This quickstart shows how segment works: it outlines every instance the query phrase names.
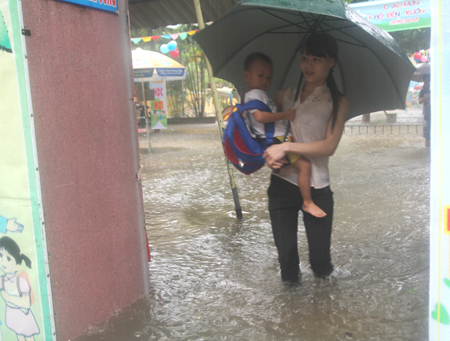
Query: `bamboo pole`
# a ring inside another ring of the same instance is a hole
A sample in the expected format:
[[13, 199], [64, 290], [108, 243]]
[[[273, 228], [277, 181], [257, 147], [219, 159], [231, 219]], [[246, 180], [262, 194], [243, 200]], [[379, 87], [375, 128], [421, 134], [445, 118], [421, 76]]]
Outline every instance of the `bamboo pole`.
[[[207, 57], [205, 56], [206, 60], [207, 70], [209, 75], [213, 97], [214, 104], [215, 108], [215, 112], [219, 128], [221, 139], [223, 138], [224, 125], [221, 111], [218, 109], [220, 108], [217, 89], [214, 76], [211, 65]], [[235, 180], [233, 167], [231, 163], [226, 159], [229, 177], [232, 192], [235, 204], [235, 209], [237, 218], [242, 219], [242, 211], [239, 200], [236, 184]], [[200, 0], [193, 0], [195, 8], [198, 24], [200, 30], [204, 29], [204, 23], [201, 9]]]

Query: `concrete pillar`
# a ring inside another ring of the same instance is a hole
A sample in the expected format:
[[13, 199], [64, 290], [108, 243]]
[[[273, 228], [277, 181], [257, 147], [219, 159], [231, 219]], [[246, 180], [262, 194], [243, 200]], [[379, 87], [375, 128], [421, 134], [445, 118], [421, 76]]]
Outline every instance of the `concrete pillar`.
[[28, 58], [30, 87], [35, 124], [36, 149], [39, 168], [44, 223], [47, 239], [49, 272], [52, 292], [56, 337], [60, 340], [68, 340], [78, 336], [148, 292], [148, 269], [145, 237], [142, 192], [137, 176], [139, 168], [139, 150], [133, 100], [133, 84], [127, 1], [118, 1], [118, 14], [58, 1], [23, 1], [23, 25], [29, 32], [25, 39]]

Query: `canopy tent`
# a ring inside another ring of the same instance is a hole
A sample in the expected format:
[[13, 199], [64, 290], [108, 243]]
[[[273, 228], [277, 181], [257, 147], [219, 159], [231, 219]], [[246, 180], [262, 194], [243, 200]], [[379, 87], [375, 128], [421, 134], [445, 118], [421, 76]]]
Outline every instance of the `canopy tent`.
[[[139, 48], [132, 51], [132, 57], [134, 81], [141, 83], [143, 108], [144, 113], [147, 138], [149, 151], [151, 151], [151, 146], [149, 134], [149, 126], [147, 110], [147, 101], [152, 101], [151, 110], [152, 110], [151, 125], [152, 129], [163, 129], [167, 128], [166, 86], [166, 81], [183, 80], [186, 78], [186, 70], [184, 66], [173, 59], [165, 55], [158, 52], [143, 50]], [[144, 86], [144, 82], [149, 82], [149, 88], [152, 94], [147, 94]], [[153, 84], [157, 90], [153, 91]], [[156, 106], [154, 100], [157, 99]]]
[[163, 78], [169, 81], [174, 80], [182, 80], [186, 78], [186, 71], [184, 66], [175, 60], [165, 55], [158, 52], [143, 50], [139, 48], [132, 51], [133, 72], [135, 81], [150, 81], [159, 80]]

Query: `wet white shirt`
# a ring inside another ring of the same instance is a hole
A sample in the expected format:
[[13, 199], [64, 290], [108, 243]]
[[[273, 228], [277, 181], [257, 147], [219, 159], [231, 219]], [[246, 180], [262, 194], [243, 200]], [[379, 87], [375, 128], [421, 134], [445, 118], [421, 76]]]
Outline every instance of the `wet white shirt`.
[[[275, 104], [267, 95], [264, 91], [258, 89], [254, 89], [245, 93], [244, 100], [244, 104], [252, 100], [259, 100], [268, 105], [273, 113], [277, 112], [277, 108]], [[250, 124], [258, 136], [258, 137], [265, 138], [265, 134], [264, 123], [259, 122], [255, 119], [254, 114], [255, 110], [249, 110], [249, 114], [250, 122], [246, 123]], [[274, 136], [285, 136], [287, 128], [287, 120], [280, 120], [275, 122], [275, 127]], [[244, 118], [247, 122], [247, 115], [243, 115]]]
[[[326, 138], [327, 128], [332, 109], [332, 101], [331, 94], [326, 84], [322, 86], [318, 87], [301, 103], [299, 98], [294, 105], [295, 113], [295, 117], [291, 124], [291, 132], [295, 142], [300, 142], [307, 143], [322, 140]], [[311, 186], [317, 189], [323, 188], [330, 185], [328, 165], [329, 157], [324, 155], [323, 157], [308, 157], [311, 163]], [[277, 173], [272, 173], [298, 186], [298, 172], [293, 166], [285, 166]], [[295, 95], [295, 89], [292, 88], [287, 90], [282, 104], [283, 110], [285, 110], [292, 107], [292, 103]]]

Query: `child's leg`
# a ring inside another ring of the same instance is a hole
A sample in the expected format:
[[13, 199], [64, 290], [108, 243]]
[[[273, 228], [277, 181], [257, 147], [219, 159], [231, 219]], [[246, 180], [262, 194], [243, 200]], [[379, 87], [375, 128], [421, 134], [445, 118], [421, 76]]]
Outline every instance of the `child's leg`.
[[295, 162], [293, 164], [299, 172], [298, 179], [298, 183], [301, 195], [303, 199], [303, 203], [302, 210], [316, 217], [321, 218], [326, 216], [326, 213], [314, 203], [311, 197], [311, 186], [310, 182], [311, 170], [311, 164], [306, 158], [302, 156]]

